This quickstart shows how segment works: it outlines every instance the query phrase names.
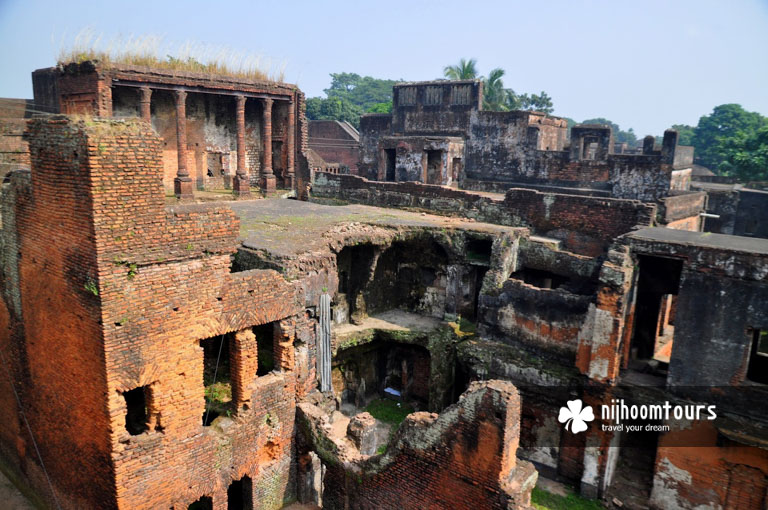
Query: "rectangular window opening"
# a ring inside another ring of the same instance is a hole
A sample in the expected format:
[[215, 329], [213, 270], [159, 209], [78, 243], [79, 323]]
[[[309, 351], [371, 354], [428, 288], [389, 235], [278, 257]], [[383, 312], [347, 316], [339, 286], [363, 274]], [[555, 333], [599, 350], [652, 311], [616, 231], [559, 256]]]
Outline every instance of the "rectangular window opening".
[[202, 497], [188, 506], [188, 510], [213, 510], [213, 502], [212, 497], [208, 496], [202, 496]]
[[128, 432], [132, 435], [138, 435], [150, 429], [150, 416], [149, 405], [151, 401], [151, 390], [149, 386], [142, 386], [122, 393], [125, 399], [127, 408], [125, 425]]
[[218, 417], [223, 415], [230, 416], [234, 413], [230, 366], [230, 347], [231, 335], [227, 334], [213, 337], [199, 341], [203, 351], [204, 364], [203, 371], [203, 381], [205, 388], [205, 410], [202, 417], [204, 426], [208, 426]]
[[747, 379], [753, 382], [764, 384], [768, 384], [768, 330], [754, 329], [750, 330], [752, 336], [747, 373]]
[[396, 179], [396, 149], [384, 149], [386, 161], [385, 172], [385, 180], [389, 182], [394, 182]]
[[257, 340], [258, 350], [258, 365], [257, 376], [263, 376], [268, 374], [274, 370], [275, 366], [274, 346], [275, 340], [275, 329], [279, 327], [275, 322], [254, 327], [253, 330]]
[[231, 483], [227, 491], [227, 506], [228, 510], [252, 510], [253, 506], [252, 481], [250, 477], [244, 475], [244, 477]]

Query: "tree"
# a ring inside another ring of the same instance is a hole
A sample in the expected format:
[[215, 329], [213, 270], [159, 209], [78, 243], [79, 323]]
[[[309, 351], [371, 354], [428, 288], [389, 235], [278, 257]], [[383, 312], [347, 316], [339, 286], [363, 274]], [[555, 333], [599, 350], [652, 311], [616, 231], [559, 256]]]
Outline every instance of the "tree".
[[468, 59], [461, 58], [458, 65], [448, 66], [444, 67], [444, 76], [451, 80], [458, 80], [475, 79], [478, 75], [476, 67], [477, 62], [476, 59]]
[[387, 102], [377, 103], [372, 106], [368, 109], [366, 113], [391, 113], [393, 105], [392, 100]]
[[695, 132], [695, 128], [692, 126], [681, 124], [676, 124], [670, 127], [678, 132], [678, 143], [681, 145], [693, 145], [693, 139]]
[[483, 109], [493, 111], [526, 110], [533, 110], [549, 114], [554, 111], [552, 99], [544, 90], [539, 94], [526, 94], [518, 95], [511, 89], [505, 89], [502, 81], [505, 71], [500, 68], [493, 68], [487, 78], [478, 75], [476, 59], [465, 59], [461, 58], [457, 65], [451, 65], [444, 67], [444, 76], [451, 80], [472, 79], [479, 78], [483, 79], [484, 94]]
[[542, 91], [541, 94], [531, 94], [530, 97], [527, 93], [520, 96], [519, 101], [521, 105], [521, 109], [526, 110], [538, 111], [544, 113], [549, 114], [554, 111], [552, 99], [546, 92]]
[[695, 148], [695, 157], [697, 162], [723, 174], [730, 174], [734, 168], [729, 155], [739, 147], [745, 146], [746, 142], [756, 136], [758, 130], [767, 123], [767, 119], [758, 113], [745, 111], [739, 104], [725, 104], [714, 107], [712, 114], [701, 117], [695, 129], [692, 141]]
[[316, 97], [307, 99], [306, 115], [309, 120], [332, 120], [345, 121], [359, 127], [359, 119], [363, 112], [362, 108], [346, 100], [337, 97], [325, 98]]
[[741, 181], [768, 181], [768, 125], [764, 125], [749, 136], [742, 134], [731, 140], [732, 146], [727, 149], [726, 161], [728, 173], [733, 175]]
[[361, 76], [355, 73], [331, 73], [331, 86], [324, 90], [327, 98], [317, 97], [307, 99], [306, 116], [312, 120], [332, 120], [347, 121], [359, 128], [359, 118], [363, 113], [383, 108], [387, 104], [391, 105], [392, 97], [392, 87], [398, 81], [378, 79], [368, 76]]
[[615, 141], [619, 143], [626, 143], [631, 146], [637, 145], [637, 137], [632, 128], [626, 131], [621, 130], [619, 125], [605, 118], [594, 118], [585, 120], [581, 123], [586, 124], [603, 124], [608, 125], [611, 127], [614, 138]]
[[502, 78], [505, 72], [502, 68], [494, 68], [489, 74], [488, 78], [484, 79], [484, 109], [495, 111], [503, 111], [507, 109], [507, 92], [504, 88]]

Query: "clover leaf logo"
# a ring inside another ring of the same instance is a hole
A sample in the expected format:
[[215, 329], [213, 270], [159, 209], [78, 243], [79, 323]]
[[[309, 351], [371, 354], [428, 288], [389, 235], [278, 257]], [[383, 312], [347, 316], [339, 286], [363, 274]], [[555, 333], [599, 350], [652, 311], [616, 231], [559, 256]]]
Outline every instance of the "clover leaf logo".
[[580, 399], [567, 401], [567, 407], [561, 407], [558, 419], [559, 423], [565, 423], [565, 429], [568, 430], [570, 424], [570, 432], [575, 434], [587, 430], [587, 423], [595, 419], [591, 405], [584, 407]]

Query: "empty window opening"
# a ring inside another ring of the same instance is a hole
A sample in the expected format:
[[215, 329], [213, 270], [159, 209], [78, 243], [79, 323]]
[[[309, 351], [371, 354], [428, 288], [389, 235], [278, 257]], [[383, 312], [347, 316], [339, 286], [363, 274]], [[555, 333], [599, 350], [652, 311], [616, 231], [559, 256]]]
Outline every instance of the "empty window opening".
[[522, 269], [512, 274], [510, 278], [518, 280], [522, 280], [526, 284], [545, 289], [556, 289], [569, 282], [569, 278], [547, 271], [528, 268], [522, 268]]
[[758, 220], [760, 216], [756, 206], [752, 206], [744, 229], [744, 236], [751, 236], [756, 234], [758, 229]]
[[188, 506], [188, 510], [213, 510], [213, 502], [212, 497], [208, 496], [204, 496], [199, 499]]
[[452, 181], [457, 182], [461, 174], [462, 168], [462, 158], [453, 158], [452, 163], [452, 167], [451, 171]]
[[253, 505], [252, 482], [251, 478], [245, 476], [239, 480], [233, 481], [228, 488], [227, 493], [227, 506], [228, 510], [253, 510]]
[[208, 426], [218, 417], [224, 415], [231, 415], [234, 411], [233, 407], [230, 365], [230, 335], [219, 335], [199, 342], [203, 350], [204, 362], [203, 379], [205, 390], [205, 411], [203, 415], [203, 425]]
[[337, 299], [345, 301], [348, 316], [353, 322], [363, 319], [367, 314], [366, 300], [364, 293], [370, 275], [373, 270], [373, 265], [376, 261], [376, 248], [370, 244], [359, 245], [345, 247], [337, 254], [337, 268], [339, 280], [339, 292]]
[[396, 149], [384, 149], [385, 157], [385, 180], [389, 182], [394, 182], [396, 179]]
[[510, 279], [520, 280], [529, 285], [544, 289], [558, 289], [575, 294], [584, 295], [592, 295], [596, 290], [596, 282], [588, 278], [574, 277], [566, 276], [546, 270], [524, 267], [510, 275]]
[[471, 239], [467, 242], [466, 249], [466, 257], [469, 262], [475, 262], [483, 264], [489, 264], [491, 259], [492, 247], [493, 242], [489, 239]]
[[443, 151], [439, 150], [427, 150], [426, 152], [427, 156], [426, 183], [431, 184], [442, 184], [443, 158]]
[[751, 381], [764, 384], [768, 384], [768, 330], [752, 329], [750, 331], [752, 336], [747, 375], [747, 379]]
[[599, 141], [597, 137], [584, 137], [582, 143], [582, 156], [581, 154], [583, 160], [595, 160], [596, 158], [598, 147], [598, 141]]
[[122, 393], [125, 399], [127, 408], [125, 425], [128, 432], [132, 435], [138, 435], [150, 429], [149, 421], [150, 417], [149, 404], [151, 401], [151, 391], [149, 386], [142, 386]]
[[[606, 490], [610, 498], [620, 498], [628, 508], [642, 508], [647, 506], [653, 484], [656, 454], [660, 432], [655, 432], [640, 430], [639, 432], [619, 433], [618, 444], [614, 447], [609, 448], [608, 467], [606, 474], [609, 486]], [[627, 425], [644, 426], [649, 422], [639, 420], [635, 421], [629, 420]], [[651, 421], [655, 425], [661, 425], [660, 422]]]
[[257, 357], [258, 363], [257, 376], [263, 376], [268, 374], [273, 371], [275, 367], [274, 350], [275, 336], [279, 331], [279, 327], [275, 322], [254, 327], [253, 331], [256, 337], [257, 343]]
[[223, 157], [222, 153], [207, 153], [207, 175], [210, 177], [224, 175]]
[[[670, 336], [672, 329], [669, 324], [670, 317], [674, 317], [672, 306], [678, 293], [683, 263], [683, 260], [650, 256], [639, 256], [639, 272], [635, 305], [634, 331], [629, 351], [630, 359], [643, 361], [658, 358], [663, 363], [668, 363], [672, 347], [672, 340]], [[641, 365], [633, 368], [642, 369]]]

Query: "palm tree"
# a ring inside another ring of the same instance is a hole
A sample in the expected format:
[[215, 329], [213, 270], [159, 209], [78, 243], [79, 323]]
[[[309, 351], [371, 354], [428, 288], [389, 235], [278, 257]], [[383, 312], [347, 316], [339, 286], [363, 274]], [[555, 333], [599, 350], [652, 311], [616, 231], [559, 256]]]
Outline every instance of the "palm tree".
[[458, 65], [448, 66], [444, 67], [444, 76], [451, 80], [458, 80], [473, 79], [477, 77], [477, 71], [476, 66], [477, 62], [476, 59], [467, 59], [462, 58]]
[[507, 95], [503, 83], [502, 78], [505, 72], [502, 68], [494, 68], [489, 74], [488, 78], [484, 78], [484, 109], [494, 111], [504, 111], [507, 109], [506, 104]]

